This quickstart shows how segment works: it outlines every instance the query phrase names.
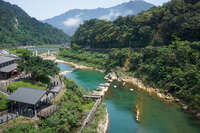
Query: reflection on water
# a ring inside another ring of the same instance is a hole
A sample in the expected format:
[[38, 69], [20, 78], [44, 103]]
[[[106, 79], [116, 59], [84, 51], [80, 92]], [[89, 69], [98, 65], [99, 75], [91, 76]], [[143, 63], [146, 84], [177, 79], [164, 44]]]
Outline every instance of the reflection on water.
[[[192, 120], [190, 115], [183, 112], [177, 105], [173, 104], [164, 103], [155, 97], [150, 96], [143, 92], [136, 91], [130, 92], [130, 86], [126, 86], [122, 88], [110, 88], [106, 101], [109, 114], [111, 120], [110, 123], [110, 127], [108, 133], [200, 133], [200, 128], [197, 120]], [[136, 119], [138, 114], [139, 123]]]

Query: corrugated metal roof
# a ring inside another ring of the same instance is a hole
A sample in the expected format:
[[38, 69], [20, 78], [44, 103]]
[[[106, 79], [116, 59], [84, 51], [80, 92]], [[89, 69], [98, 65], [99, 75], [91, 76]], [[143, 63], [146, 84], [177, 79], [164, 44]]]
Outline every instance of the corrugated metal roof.
[[15, 58], [4, 56], [0, 56], [0, 64], [10, 61], [15, 60], [17, 59]]
[[0, 72], [7, 72], [7, 73], [12, 71], [16, 69], [17, 69], [17, 64], [15, 63], [1, 68], [0, 67]]
[[21, 87], [17, 89], [12, 95], [8, 97], [8, 100], [14, 101], [18, 102], [25, 103], [29, 104], [34, 105], [38, 102], [39, 102], [42, 97], [43, 97], [46, 92], [46, 90], [42, 90], [31, 88], [29, 88]]

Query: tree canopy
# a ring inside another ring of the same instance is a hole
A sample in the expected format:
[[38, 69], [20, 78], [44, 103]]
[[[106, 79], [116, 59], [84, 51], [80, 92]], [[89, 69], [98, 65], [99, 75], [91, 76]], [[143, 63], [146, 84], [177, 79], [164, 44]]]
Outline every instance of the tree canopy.
[[37, 56], [32, 56], [26, 55], [24, 54], [21, 58], [21, 59], [18, 63], [18, 70], [22, 72], [23, 71], [24, 71], [31, 74], [33, 79], [36, 81], [40, 81], [45, 83], [49, 83], [49, 76], [54, 76], [59, 73], [59, 69], [54, 61], [48, 60], [43, 60], [41, 57]]

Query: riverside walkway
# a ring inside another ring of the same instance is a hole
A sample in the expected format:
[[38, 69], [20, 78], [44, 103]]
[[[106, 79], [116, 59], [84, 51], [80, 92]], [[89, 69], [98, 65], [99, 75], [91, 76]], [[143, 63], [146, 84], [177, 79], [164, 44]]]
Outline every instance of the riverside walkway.
[[86, 118], [82, 123], [82, 125], [80, 129], [79, 133], [83, 132], [82, 131], [91, 120], [92, 122], [93, 117], [94, 119], [95, 112], [96, 112], [99, 105], [101, 104], [102, 100], [101, 96], [93, 95], [95, 96], [91, 95], [90, 96], [88, 95], [84, 95], [85, 98], [92, 98], [97, 99], [94, 105], [90, 111]]
[[19, 115], [16, 113], [10, 113], [0, 116], [0, 124], [2, 124], [11, 120], [12, 120], [16, 119]]

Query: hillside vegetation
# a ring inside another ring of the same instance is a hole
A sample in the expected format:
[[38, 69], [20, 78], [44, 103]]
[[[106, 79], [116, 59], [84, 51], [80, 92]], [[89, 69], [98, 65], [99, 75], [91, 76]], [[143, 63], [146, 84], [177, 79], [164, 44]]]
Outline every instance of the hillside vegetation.
[[45, 44], [58, 44], [63, 43], [69, 41], [69, 36], [60, 30], [57, 29], [47, 24], [40, 22], [34, 18], [32, 18], [22, 10], [22, 9], [15, 5], [10, 5], [12, 4], [0, 0], [0, 47], [6, 46], [6, 44], [17, 45], [26, 43], [34, 45]]
[[85, 22], [84, 24], [80, 26], [73, 37], [73, 42], [84, 47], [89, 46], [93, 48], [112, 48], [133, 47], [131, 48], [145, 47], [150, 45], [153, 46], [164, 46], [168, 45], [177, 38], [179, 38], [183, 41], [187, 40], [188, 41], [198, 41], [200, 37], [200, 2], [197, 0], [173, 0], [160, 7], [155, 7], [151, 9], [136, 16], [119, 17], [118, 19], [113, 22], [110, 21], [93, 19]]

